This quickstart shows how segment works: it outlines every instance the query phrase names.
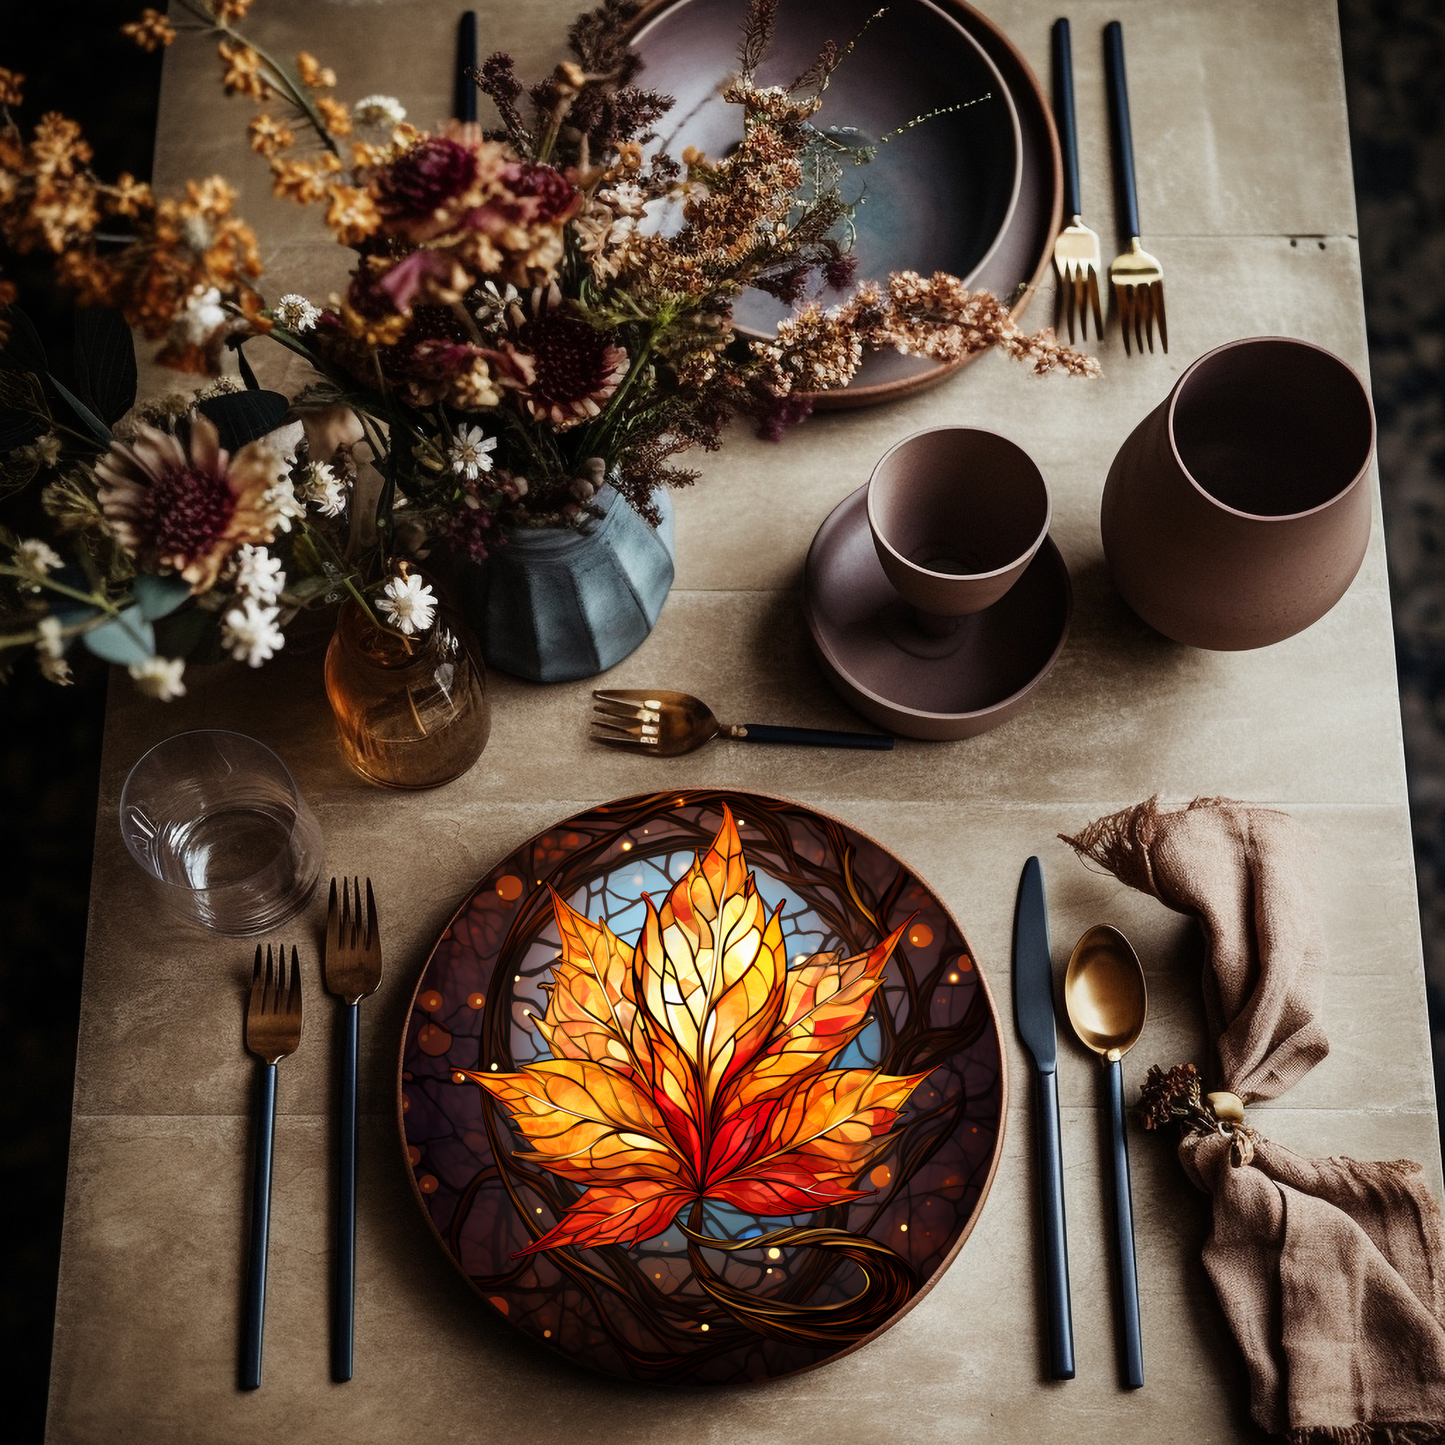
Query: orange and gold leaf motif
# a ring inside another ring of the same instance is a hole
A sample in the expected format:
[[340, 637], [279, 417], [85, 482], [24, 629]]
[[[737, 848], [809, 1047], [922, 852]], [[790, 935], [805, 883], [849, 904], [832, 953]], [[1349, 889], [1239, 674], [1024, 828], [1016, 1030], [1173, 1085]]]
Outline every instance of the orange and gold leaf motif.
[[631, 1245], [662, 1232], [687, 1205], [708, 1198], [759, 1215], [801, 1214], [860, 1198], [859, 1178], [893, 1142], [892, 1127], [925, 1073], [899, 1077], [867, 1069], [828, 1067], [865, 1027], [867, 1011], [903, 927], [858, 956], [816, 955], [789, 970], [779, 910], [769, 914], [747, 869], [741, 837], [727, 807], [715, 841], [675, 884], [659, 910], [645, 894], [646, 921], [634, 947], [552, 895], [563, 951], [553, 971], [546, 1017], [535, 1022], [554, 1056], [513, 1073], [464, 1073], [505, 1107], [527, 1147], [518, 1156], [586, 1189], [555, 1226], [521, 1254], [563, 1246]]

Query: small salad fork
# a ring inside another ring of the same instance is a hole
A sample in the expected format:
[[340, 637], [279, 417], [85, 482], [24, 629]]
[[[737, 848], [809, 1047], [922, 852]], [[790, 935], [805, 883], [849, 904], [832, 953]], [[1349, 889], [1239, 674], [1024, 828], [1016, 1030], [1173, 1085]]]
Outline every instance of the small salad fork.
[[1130, 239], [1129, 250], [1117, 256], [1109, 270], [1127, 355], [1133, 330], [1135, 349], [1142, 354], [1146, 339], [1151, 354], [1154, 349], [1154, 329], [1157, 322], [1163, 352], [1168, 352], [1162, 269], [1157, 259], [1142, 249], [1121, 23], [1112, 20], [1105, 28], [1105, 54], [1124, 226]]
[[1061, 145], [1064, 173], [1064, 209], [1073, 219], [1055, 238], [1054, 265], [1060, 281], [1056, 310], [1065, 316], [1071, 345], [1075, 338], [1075, 317], [1077, 312], [1080, 339], [1087, 339], [1089, 307], [1094, 318], [1096, 340], [1103, 340], [1103, 325], [1098, 280], [1103, 267], [1099, 236], [1081, 221], [1081, 192], [1069, 21], [1065, 17], [1057, 19], [1052, 30], [1056, 117]]
[[277, 1089], [277, 1064], [300, 1046], [303, 1022], [300, 977], [296, 948], [292, 948], [288, 985], [285, 947], [274, 965], [271, 945], [266, 946], [263, 974], [261, 945], [257, 945], [245, 1029], [245, 1047], [262, 1062], [256, 1109], [256, 1144], [253, 1172], [245, 1322], [240, 1384], [243, 1389], [254, 1389], [260, 1386], [265, 1304]]
[[383, 969], [376, 908], [370, 879], [365, 880], [366, 905], [363, 919], [360, 880], [342, 878], [340, 907], [336, 879], [331, 879], [324, 956], [324, 977], [327, 990], [341, 998], [345, 1007], [343, 1019], [337, 1185], [336, 1245], [332, 1321], [332, 1379], [339, 1383], [352, 1379], [354, 1365], [357, 1141], [357, 1080], [359, 1045], [359, 1006], [362, 999], [376, 991], [382, 981]]
[[594, 691], [593, 741], [609, 746], [666, 757], [690, 753], [718, 736], [746, 742], [776, 743], [891, 751], [894, 743], [892, 736], [751, 724], [723, 724], [703, 702], [687, 693], [665, 690], [610, 689]]

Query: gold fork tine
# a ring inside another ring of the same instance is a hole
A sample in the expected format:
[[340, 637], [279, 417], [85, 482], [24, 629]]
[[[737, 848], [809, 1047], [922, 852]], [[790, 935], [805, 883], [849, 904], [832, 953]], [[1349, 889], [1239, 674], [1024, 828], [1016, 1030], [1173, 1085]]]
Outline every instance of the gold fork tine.
[[1097, 271], [1091, 267], [1088, 276], [1087, 289], [1092, 308], [1096, 331], [1096, 338], [1101, 340], [1103, 336], [1103, 323]]
[[287, 1012], [289, 1016], [295, 1016], [299, 1017], [302, 1011], [302, 999], [297, 948], [293, 945], [291, 952], [291, 980], [287, 1003]]
[[1162, 279], [1150, 285], [1151, 297], [1160, 335], [1162, 348], [1167, 354], [1168, 348], [1168, 341], [1164, 302], [1164, 291]]
[[364, 949], [369, 954], [376, 953], [379, 949], [379, 936], [376, 919], [376, 911], [371, 881], [368, 876], [366, 883], [367, 915]]
[[596, 703], [593, 708], [594, 720], [598, 717], [628, 721], [641, 721], [650, 711], [637, 706], [625, 706], [618, 704], [608, 704]]
[[644, 736], [644, 725], [639, 722], [628, 724], [620, 722], [606, 722], [592, 718], [591, 723], [594, 737], [624, 737], [638, 739]]

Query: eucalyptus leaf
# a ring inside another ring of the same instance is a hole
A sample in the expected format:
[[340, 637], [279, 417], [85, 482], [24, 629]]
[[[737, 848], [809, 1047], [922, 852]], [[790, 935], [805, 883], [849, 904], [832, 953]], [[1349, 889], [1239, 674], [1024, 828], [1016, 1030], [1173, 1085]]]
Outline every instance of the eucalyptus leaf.
[[119, 311], [109, 307], [83, 307], [76, 310], [74, 328], [77, 389], [104, 422], [112, 425], [133, 406], [137, 394], [138, 372], [132, 331]]
[[142, 618], [139, 607], [130, 607], [110, 621], [84, 634], [85, 644], [92, 653], [106, 661], [127, 666], [142, 663], [155, 655], [155, 634], [150, 622]]
[[52, 374], [48, 374], [47, 379], [73, 411], [79, 420], [102, 442], [108, 444], [112, 441], [113, 435], [109, 427], [82, 401]]
[[135, 579], [132, 589], [137, 609], [145, 620], [153, 622], [167, 616], [182, 606], [191, 595], [191, 585], [179, 576], [158, 576], [150, 574], [140, 574]]
[[233, 454], [245, 445], [270, 433], [282, 424], [290, 408], [289, 400], [282, 394], [266, 390], [248, 390], [207, 398], [198, 404], [198, 409], [217, 426], [221, 447]]

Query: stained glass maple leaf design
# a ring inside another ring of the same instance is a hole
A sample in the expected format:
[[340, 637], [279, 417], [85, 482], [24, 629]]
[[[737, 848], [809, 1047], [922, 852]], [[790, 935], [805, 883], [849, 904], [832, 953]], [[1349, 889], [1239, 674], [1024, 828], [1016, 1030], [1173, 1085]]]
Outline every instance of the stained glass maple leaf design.
[[557, 1223], [521, 1255], [562, 1246], [631, 1245], [664, 1231], [683, 1208], [709, 1199], [761, 1217], [796, 1215], [859, 1199], [858, 1178], [893, 1141], [889, 1130], [926, 1072], [904, 1076], [830, 1065], [865, 1027], [867, 1010], [902, 927], [870, 951], [847, 958], [818, 953], [789, 970], [780, 909], [769, 915], [749, 872], [733, 816], [724, 805], [722, 826], [710, 847], [672, 888], [660, 911], [645, 894], [646, 919], [634, 946], [552, 896], [562, 942], [545, 1017], [535, 1021], [553, 1056], [511, 1074], [461, 1072], [506, 1106], [529, 1149], [518, 1156], [586, 1189]]

